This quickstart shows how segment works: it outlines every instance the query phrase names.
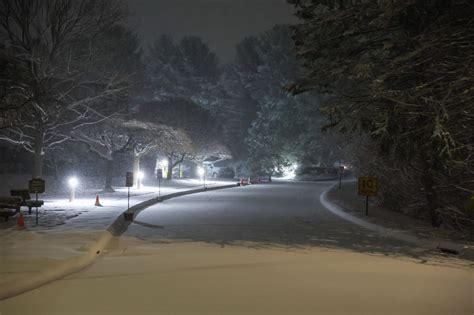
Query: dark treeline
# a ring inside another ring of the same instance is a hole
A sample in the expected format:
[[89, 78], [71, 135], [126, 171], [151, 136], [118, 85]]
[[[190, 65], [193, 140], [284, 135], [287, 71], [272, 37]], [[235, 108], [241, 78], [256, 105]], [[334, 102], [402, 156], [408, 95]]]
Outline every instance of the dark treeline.
[[323, 92], [327, 99], [320, 108], [327, 119], [327, 126], [350, 139], [344, 146], [346, 156], [356, 167], [359, 174], [378, 176], [382, 190], [379, 200], [384, 206], [399, 211], [428, 216], [433, 225], [472, 226], [474, 215], [467, 205], [474, 191], [474, 22], [474, 4], [469, 0], [429, 1], [306, 1], [292, 0], [302, 23], [294, 27], [294, 39], [298, 56], [303, 65], [303, 72], [289, 89], [296, 94], [312, 91]]

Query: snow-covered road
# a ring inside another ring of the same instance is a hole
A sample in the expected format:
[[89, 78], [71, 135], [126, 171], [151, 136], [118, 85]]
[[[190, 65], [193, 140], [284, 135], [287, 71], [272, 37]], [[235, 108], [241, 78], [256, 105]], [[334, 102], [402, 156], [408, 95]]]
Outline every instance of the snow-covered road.
[[267, 244], [279, 244], [285, 246], [318, 246], [344, 248], [365, 252], [376, 252], [393, 255], [404, 254], [419, 256], [423, 250], [404, 242], [382, 236], [375, 232], [367, 230], [341, 219], [325, 209], [319, 201], [319, 195], [333, 183], [329, 182], [279, 182], [277, 183], [256, 185], [191, 195], [169, 200], [146, 209], [140, 213], [129, 227], [126, 235], [148, 240], [157, 241], [165, 239], [202, 241], [219, 244], [225, 244], [250, 241], [258, 243], [263, 246]]

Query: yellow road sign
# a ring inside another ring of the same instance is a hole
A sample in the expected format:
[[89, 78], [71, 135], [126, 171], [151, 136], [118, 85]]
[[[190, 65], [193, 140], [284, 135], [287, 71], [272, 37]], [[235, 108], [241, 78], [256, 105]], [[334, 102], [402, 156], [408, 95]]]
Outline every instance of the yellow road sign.
[[373, 177], [359, 177], [358, 182], [358, 193], [359, 195], [368, 196], [375, 196], [377, 195], [378, 187], [378, 182], [377, 178]]

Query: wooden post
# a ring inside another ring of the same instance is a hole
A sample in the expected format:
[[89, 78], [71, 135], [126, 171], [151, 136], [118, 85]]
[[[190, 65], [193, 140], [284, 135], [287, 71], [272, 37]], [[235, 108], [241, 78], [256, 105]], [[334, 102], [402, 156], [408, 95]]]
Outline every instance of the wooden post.
[[38, 225], [38, 194], [36, 191], [36, 225]]
[[366, 196], [366, 216], [368, 216], [368, 210], [369, 200], [369, 196]]

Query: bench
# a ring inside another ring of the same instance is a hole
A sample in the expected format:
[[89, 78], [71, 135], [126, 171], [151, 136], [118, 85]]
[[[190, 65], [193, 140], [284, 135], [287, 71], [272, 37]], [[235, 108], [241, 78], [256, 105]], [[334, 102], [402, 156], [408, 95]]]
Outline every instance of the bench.
[[21, 198], [15, 197], [0, 197], [0, 217], [4, 217], [7, 222], [10, 216], [14, 216], [15, 214], [20, 212], [20, 208], [22, 204], [22, 202]]
[[29, 210], [29, 214], [31, 214], [31, 209], [34, 207], [40, 207], [45, 204], [43, 200], [31, 200], [31, 198], [30, 193], [28, 189], [14, 189], [16, 190], [11, 190], [10, 193], [12, 197], [20, 197], [21, 199], [21, 206], [27, 206]]

